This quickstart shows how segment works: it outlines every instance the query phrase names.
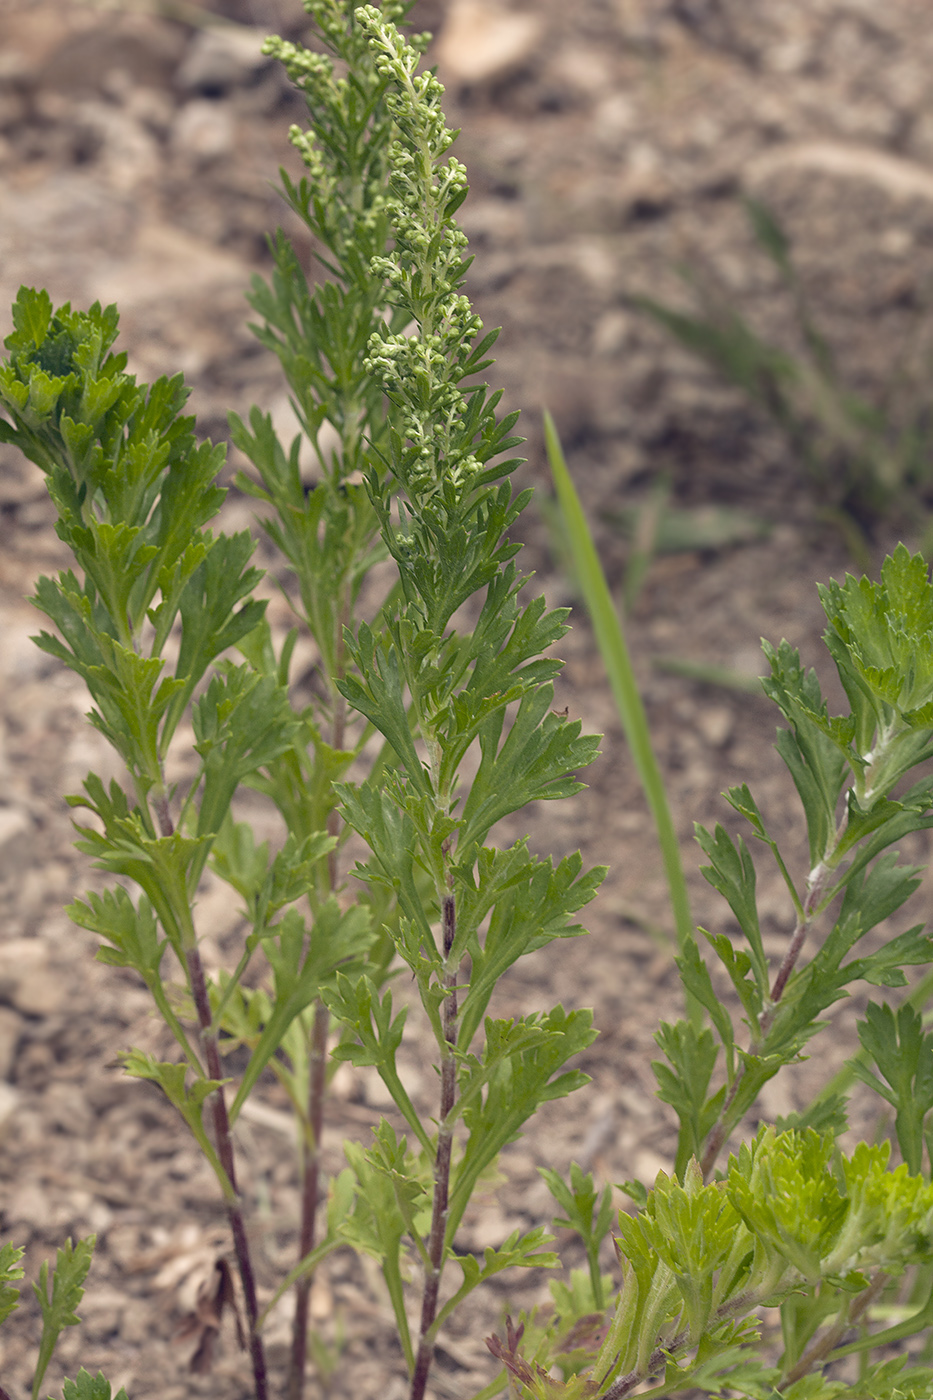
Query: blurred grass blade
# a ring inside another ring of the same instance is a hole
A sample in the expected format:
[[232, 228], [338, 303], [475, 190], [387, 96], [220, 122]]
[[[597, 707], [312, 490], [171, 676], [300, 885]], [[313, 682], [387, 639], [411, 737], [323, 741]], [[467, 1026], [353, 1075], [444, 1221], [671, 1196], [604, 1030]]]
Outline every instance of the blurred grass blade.
[[[545, 412], [544, 421], [547, 450], [563, 521], [578, 580], [589, 613], [619, 714], [657, 829], [661, 854], [669, 891], [679, 949], [683, 952], [694, 939], [694, 928], [677, 839], [662, 777], [653, 751], [647, 719], [634, 676], [624, 633], [578, 497], [565, 461], [557, 432], [550, 414]], [[702, 1009], [692, 1001], [688, 1008], [692, 1021], [702, 1022]]]

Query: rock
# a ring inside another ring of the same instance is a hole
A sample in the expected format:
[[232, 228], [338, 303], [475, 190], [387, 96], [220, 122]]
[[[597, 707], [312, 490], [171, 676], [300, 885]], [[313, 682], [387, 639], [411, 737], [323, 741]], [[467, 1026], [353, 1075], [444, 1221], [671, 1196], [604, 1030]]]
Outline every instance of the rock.
[[49, 57], [37, 75], [39, 84], [47, 90], [72, 95], [78, 93], [98, 93], [106, 90], [112, 75], [133, 86], [162, 87], [168, 85], [179, 60], [184, 39], [179, 28], [150, 14], [108, 14], [84, 33], [70, 34]]
[[593, 133], [595, 141], [603, 148], [613, 154], [624, 150], [633, 133], [639, 126], [640, 118], [637, 106], [630, 95], [624, 92], [614, 92], [600, 100], [594, 111], [593, 118]]
[[93, 99], [74, 104], [72, 116], [76, 134], [76, 155], [82, 152], [91, 153], [108, 185], [119, 192], [129, 192], [158, 175], [161, 168], [160, 148], [156, 138], [126, 111], [107, 102]]
[[933, 173], [918, 163], [868, 147], [852, 146], [826, 141], [781, 144], [749, 162], [744, 172], [744, 182], [754, 191], [769, 185], [773, 178], [788, 172], [804, 172], [815, 176], [864, 181], [874, 185], [892, 198], [899, 201], [920, 198], [933, 201]]
[[740, 648], [733, 652], [730, 662], [731, 669], [741, 676], [749, 678], [754, 678], [770, 674], [769, 665], [760, 647], [747, 646]]
[[461, 86], [491, 83], [514, 71], [529, 59], [542, 32], [541, 17], [528, 13], [509, 13], [487, 0], [453, 0], [435, 51], [441, 76], [446, 82]]
[[34, 609], [21, 605], [0, 607], [0, 628], [3, 638], [3, 646], [0, 650], [0, 678], [8, 687], [41, 677], [56, 667], [56, 663], [37, 647], [31, 638], [50, 627], [48, 621]]
[[553, 76], [574, 93], [583, 98], [593, 100], [601, 93], [611, 89], [614, 82], [614, 71], [611, 59], [602, 48], [583, 45], [572, 45], [558, 50], [551, 56], [551, 68]]
[[630, 217], [648, 214], [656, 215], [670, 206], [674, 197], [674, 190], [666, 170], [663, 155], [656, 147], [645, 141], [632, 142], [627, 152], [627, 159], [612, 184], [611, 202]]
[[214, 296], [225, 286], [232, 286], [239, 290], [248, 284], [250, 269], [239, 257], [169, 224], [150, 219], [141, 228], [122, 259], [99, 265], [98, 274], [91, 284], [92, 294], [103, 302], [117, 301], [125, 320], [130, 319], [130, 313], [177, 298], [191, 298], [193, 288], [203, 297]]
[[[23, 1030], [23, 1021], [19, 1014], [11, 1008], [0, 1006], [0, 1081], [7, 1079], [14, 1063], [19, 1040]], [[10, 1086], [0, 1082], [0, 1122], [3, 1117], [3, 1103], [2, 1090]]]
[[243, 26], [224, 25], [201, 30], [194, 38], [176, 73], [176, 84], [183, 91], [219, 95], [234, 87], [248, 84], [258, 72], [269, 66], [272, 60], [260, 51], [267, 35], [265, 30]]
[[720, 748], [724, 746], [732, 734], [735, 724], [735, 715], [730, 707], [722, 705], [699, 709], [696, 715], [696, 726], [706, 743], [713, 748]]
[[[0, 198], [5, 213], [0, 228], [0, 291], [7, 304], [12, 300], [19, 282], [26, 281], [31, 285], [46, 285], [54, 301], [70, 299], [79, 304], [88, 298], [83, 276], [88, 268], [109, 267], [111, 258], [119, 257], [125, 248], [137, 216], [133, 201], [109, 186], [96, 169], [85, 166], [78, 170], [60, 169], [47, 173], [38, 168], [36, 178], [28, 185], [0, 183]], [[62, 237], [67, 230], [68, 258], [63, 260]]]
[[[43, 500], [47, 498], [46, 475], [40, 468], [11, 447], [6, 447], [0, 460], [0, 506], [18, 506], [38, 500]], [[4, 644], [6, 644], [6, 636], [4, 631]]]
[[633, 339], [633, 318], [631, 313], [619, 307], [615, 307], [602, 313], [596, 322], [593, 331], [592, 343], [595, 354], [604, 357], [615, 355], [625, 348]]
[[12, 1085], [5, 1082], [0, 1082], [0, 1125], [4, 1124], [14, 1111], [19, 1103], [20, 1097], [19, 1091]]
[[35, 4], [6, 8], [0, 15], [0, 81], [26, 86], [36, 81], [36, 76], [51, 55], [61, 47], [63, 32], [70, 34], [71, 26], [65, 19], [60, 5]]
[[27, 1016], [48, 1016], [59, 1010], [65, 998], [66, 990], [59, 970], [53, 968], [49, 948], [44, 940], [31, 938], [9, 939], [0, 945], [0, 1000]]
[[177, 114], [171, 128], [171, 143], [174, 150], [197, 164], [206, 164], [232, 152], [235, 142], [235, 128], [232, 115], [226, 104], [202, 98], [187, 102]]
[[0, 879], [9, 880], [29, 861], [29, 851], [34, 839], [34, 825], [27, 813], [16, 807], [0, 807]]

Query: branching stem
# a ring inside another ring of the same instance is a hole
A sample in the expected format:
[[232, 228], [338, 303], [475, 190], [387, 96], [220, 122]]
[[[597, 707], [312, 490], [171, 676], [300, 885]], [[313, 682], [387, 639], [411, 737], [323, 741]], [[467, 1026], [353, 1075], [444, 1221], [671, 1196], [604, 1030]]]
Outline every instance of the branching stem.
[[815, 912], [822, 897], [829, 872], [825, 864], [820, 863], [812, 873], [802, 911], [798, 916], [793, 934], [771, 990], [772, 1006], [762, 1019], [761, 1038], [765, 1037], [773, 1021], [776, 1004], [780, 1001], [800, 953]]
[[[211, 1107], [217, 1154], [226, 1177], [224, 1196], [243, 1290], [249, 1330], [249, 1343], [255, 1386], [256, 1400], [267, 1400], [267, 1381], [264, 1349], [257, 1329], [258, 1307], [252, 1261], [244, 1218], [237, 1187], [233, 1146], [223, 1087], [211, 1094]], [[209, 1078], [220, 1081], [223, 1077], [217, 1035], [215, 1030], [200, 952], [196, 944], [186, 951], [188, 977], [200, 1029], [200, 1036]], [[162, 837], [170, 836], [174, 829], [166, 795], [162, 795], [155, 803], [157, 818]]]
[[[439, 1125], [434, 1174], [434, 1194], [428, 1252], [430, 1263], [423, 1296], [418, 1349], [409, 1400], [423, 1400], [434, 1351], [433, 1325], [435, 1320], [444, 1260], [444, 1249], [447, 1224], [453, 1129], [450, 1120], [456, 1097], [456, 1064], [453, 1052], [457, 1019], [456, 968], [445, 975], [446, 996], [442, 1008], [444, 1040], [441, 1052], [441, 1087]], [[449, 891], [443, 897], [442, 910], [444, 956], [449, 959], [456, 930], [455, 896]]]
[[167, 837], [173, 834], [174, 826], [170, 813], [168, 794], [163, 792], [153, 798], [153, 803], [161, 837]]
[[[315, 1008], [309, 1047], [308, 1115], [301, 1157], [301, 1209], [299, 1239], [299, 1261], [314, 1249], [316, 1241], [316, 1222], [321, 1193], [320, 1147], [322, 1135], [326, 1086], [327, 1045], [330, 1023], [329, 1011], [318, 1001]], [[302, 1400], [305, 1384], [312, 1276], [306, 1275], [296, 1284], [294, 1314], [288, 1384], [288, 1400]], [[345, 740], [346, 702], [337, 692], [335, 700], [332, 740], [335, 749], [341, 748]], [[336, 890], [339, 876], [337, 851], [335, 847], [327, 856], [328, 881], [331, 892]], [[341, 826], [337, 809], [332, 809], [327, 820], [328, 834], [336, 837]], [[340, 616], [338, 630], [338, 663], [342, 672], [343, 652], [342, 627], [345, 620], [345, 607]]]
[[[215, 1140], [219, 1159], [227, 1179], [224, 1194], [237, 1262], [243, 1288], [249, 1335], [249, 1346], [254, 1379], [256, 1400], [267, 1400], [268, 1392], [265, 1356], [261, 1337], [257, 1329], [258, 1308], [254, 1273], [244, 1217], [237, 1186], [232, 1138], [224, 1091], [221, 1086], [210, 1097]], [[201, 1033], [201, 1037], [209, 1078], [220, 1081], [223, 1077], [216, 1031], [212, 1031], [212, 1016], [204, 971], [199, 950], [196, 945], [187, 950], [187, 970]]]
[[[321, 1183], [320, 1152], [326, 1082], [326, 1057], [330, 1018], [326, 1007], [319, 1001], [315, 1008], [309, 1056], [308, 1132], [303, 1144], [301, 1169], [302, 1177], [301, 1222], [299, 1240], [299, 1259], [303, 1258], [313, 1250], [316, 1242], [316, 1223]], [[297, 1283], [295, 1290], [295, 1309], [288, 1386], [288, 1400], [300, 1400], [304, 1390], [312, 1277], [306, 1276]]]
[[[820, 904], [830, 872], [826, 864], [820, 863], [812, 873], [808, 885], [807, 894], [797, 918], [794, 930], [771, 989], [770, 1002], [759, 1023], [759, 1031], [751, 1048], [752, 1055], [758, 1054], [774, 1022], [777, 1009], [801, 952], [814, 916]], [[738, 1071], [726, 1094], [719, 1116], [708, 1138], [701, 1165], [704, 1180], [709, 1177], [731, 1128], [730, 1112], [746, 1072], [744, 1066]]]
[[865, 1290], [852, 1303], [843, 1316], [804, 1353], [794, 1367], [786, 1374], [781, 1383], [781, 1388], [800, 1379], [809, 1373], [837, 1347], [847, 1332], [857, 1325], [860, 1319], [882, 1291], [890, 1276], [879, 1271]]

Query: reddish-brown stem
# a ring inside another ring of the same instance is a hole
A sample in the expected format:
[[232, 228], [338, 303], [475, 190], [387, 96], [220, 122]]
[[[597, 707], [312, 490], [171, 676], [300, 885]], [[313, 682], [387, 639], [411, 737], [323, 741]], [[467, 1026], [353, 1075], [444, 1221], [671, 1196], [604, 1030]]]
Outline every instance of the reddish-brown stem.
[[[244, 1218], [237, 1187], [232, 1139], [224, 1092], [222, 1086], [210, 1096], [215, 1142], [219, 1159], [230, 1187], [225, 1192], [225, 1200], [244, 1297], [249, 1333], [249, 1345], [254, 1379], [256, 1400], [267, 1400], [267, 1379], [264, 1349], [257, 1327], [258, 1311], [255, 1280]], [[211, 1029], [212, 1017], [203, 966], [197, 945], [187, 950], [187, 962], [190, 985], [198, 1019], [209, 1079], [223, 1079], [217, 1036]]]
[[[309, 1049], [308, 1134], [303, 1140], [300, 1169], [301, 1175], [301, 1207], [299, 1237], [299, 1259], [303, 1259], [314, 1248], [316, 1241], [316, 1223], [321, 1191], [320, 1145], [323, 1126], [329, 1013], [322, 1003], [316, 1005]], [[288, 1400], [302, 1400], [306, 1376], [308, 1331], [312, 1280], [308, 1275], [297, 1282], [288, 1381]], [[334, 749], [342, 748], [345, 733], [346, 703], [338, 694], [335, 701], [332, 741]], [[336, 848], [329, 852], [327, 859], [329, 888], [336, 891], [339, 874]], [[328, 814], [327, 829], [329, 835], [337, 837], [340, 827], [339, 813], [334, 809]]]
[[153, 805], [158, 823], [161, 837], [168, 837], [174, 833], [174, 824], [171, 818], [168, 795], [162, 792], [153, 799]]
[[[806, 898], [797, 919], [793, 933], [771, 989], [769, 1007], [761, 1017], [758, 1034], [750, 1051], [757, 1054], [773, 1023], [776, 1011], [803, 947], [813, 917], [824, 891], [828, 869], [821, 864], [813, 874]], [[726, 1096], [717, 1121], [708, 1138], [701, 1165], [703, 1176], [707, 1177], [715, 1164], [729, 1131], [728, 1114], [746, 1072], [743, 1067], [737, 1074]]]
[[864, 1291], [853, 1302], [844, 1319], [838, 1321], [803, 1354], [798, 1362], [783, 1378], [783, 1384], [791, 1384], [806, 1375], [838, 1346], [846, 1332], [856, 1326], [859, 1320], [880, 1294], [889, 1276], [879, 1271]]
[[[310, 1046], [308, 1114], [308, 1134], [303, 1143], [301, 1168], [302, 1186], [299, 1257], [304, 1258], [315, 1247], [316, 1221], [320, 1192], [320, 1149], [326, 1081], [326, 1060], [329, 1025], [329, 1014], [323, 1003], [317, 1003], [315, 1010]], [[288, 1388], [288, 1400], [301, 1400], [304, 1388], [307, 1353], [311, 1278], [307, 1275], [296, 1284], [295, 1309]]]
[[[436, 1315], [444, 1257], [444, 1246], [448, 1215], [448, 1204], [453, 1132], [449, 1119], [456, 1098], [456, 1064], [453, 1053], [456, 1036], [457, 1007], [456, 972], [451, 970], [445, 978], [446, 995], [443, 1005], [444, 1044], [442, 1048], [439, 1126], [434, 1173], [434, 1194], [431, 1225], [427, 1251], [429, 1262], [422, 1304], [419, 1341], [409, 1400], [423, 1400], [434, 1352], [434, 1343], [431, 1331]], [[442, 906], [444, 956], [448, 958], [452, 950], [456, 928], [455, 900], [453, 893], [446, 893]]]
[[[655, 1347], [644, 1370], [637, 1369], [617, 1378], [601, 1396], [598, 1400], [624, 1400], [634, 1389], [662, 1369], [677, 1349], [685, 1344], [689, 1336], [689, 1330], [685, 1329]], [[727, 1303], [718, 1308], [711, 1325], [729, 1318], [737, 1317], [747, 1311], [759, 1306], [760, 1299], [752, 1291], [734, 1297]]]
[[727, 1120], [728, 1112], [735, 1098], [744, 1075], [744, 1069], [740, 1069], [727, 1093], [718, 1119], [708, 1138], [701, 1164], [702, 1175], [705, 1180], [715, 1164], [728, 1132]]
[[775, 979], [771, 992], [772, 1008], [762, 1020], [762, 1038], [767, 1034], [774, 1016], [774, 1006], [780, 1001], [803, 946], [811, 923], [824, 891], [829, 869], [821, 862], [811, 874], [807, 893], [790, 942]]
[[[809, 921], [805, 916], [798, 919], [793, 935], [774, 981], [771, 992], [771, 1001], [775, 1004], [781, 999], [787, 984], [805, 941], [809, 925]], [[770, 1027], [770, 1022], [765, 1028], [765, 1033]], [[773, 1021], [773, 1012], [771, 1017]]]

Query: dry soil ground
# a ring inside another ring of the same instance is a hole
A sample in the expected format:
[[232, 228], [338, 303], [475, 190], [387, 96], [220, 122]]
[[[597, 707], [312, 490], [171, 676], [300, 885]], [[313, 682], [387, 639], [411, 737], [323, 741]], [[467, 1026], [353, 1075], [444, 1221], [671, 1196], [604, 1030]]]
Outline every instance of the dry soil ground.
[[[815, 583], [851, 565], [841, 533], [818, 521], [794, 460], [768, 426], [634, 309], [637, 293], [682, 297], [677, 262], [704, 262], [759, 323], [782, 334], [788, 314], [771, 269], [754, 248], [739, 202], [743, 192], [766, 197], [791, 232], [804, 281], [854, 383], [876, 388], [923, 308], [933, 252], [933, 21], [924, 0], [528, 0], [492, 5], [423, 0], [413, 18], [440, 36], [439, 63], [474, 190], [462, 213], [477, 258], [469, 286], [486, 324], [503, 324], [497, 371], [508, 405], [524, 407], [530, 457], [522, 477], [547, 493], [538, 408], [547, 403], [557, 419], [613, 582], [621, 582], [628, 550], [612, 514], [646, 501], [661, 479], [690, 518], [693, 546], [654, 559], [629, 623], [629, 637], [681, 835], [697, 922], [728, 929], [728, 913], [699, 876], [691, 823], [727, 819], [721, 789], [747, 780], [796, 859], [803, 856], [791, 788], [770, 745], [777, 716], [762, 697], [671, 674], [665, 659], [721, 667], [747, 679], [758, 671], [758, 638], [788, 636], [825, 675]], [[92, 940], [70, 925], [62, 906], [95, 878], [72, 848], [66, 794], [110, 760], [84, 719], [84, 689], [29, 643], [38, 619], [26, 600], [37, 575], [66, 565], [39, 472], [0, 448], [0, 870], [4, 913], [0, 954], [0, 1222], [3, 1237], [25, 1245], [28, 1277], [65, 1235], [96, 1231], [100, 1242], [78, 1328], [61, 1345], [61, 1368], [100, 1367], [134, 1399], [247, 1394], [242, 1359], [226, 1336], [213, 1376], [192, 1376], [175, 1329], [227, 1236], [213, 1181], [166, 1104], [112, 1067], [121, 1047], [158, 1043], [144, 993], [134, 980], [94, 962]], [[258, 402], [288, 420], [277, 366], [248, 333], [243, 291], [252, 270], [269, 267], [263, 237], [283, 216], [269, 179], [288, 154], [284, 131], [303, 111], [280, 74], [258, 57], [257, 33], [303, 33], [304, 15], [288, 0], [228, 0], [224, 14], [240, 27], [216, 31], [183, 5], [86, 7], [61, 0], [0, 3], [0, 309], [22, 283], [47, 285], [55, 299], [118, 301], [132, 369], [145, 378], [183, 369], [203, 433], [223, 437], [227, 412]], [[670, 922], [656, 847], [590, 634], [578, 614], [557, 699], [606, 738], [583, 795], [522, 819], [536, 848], [611, 866], [602, 894], [588, 911], [589, 937], [539, 954], [503, 993], [510, 1009], [593, 1005], [601, 1035], [582, 1062], [594, 1084], [551, 1110], [507, 1155], [508, 1181], [475, 1205], [461, 1242], [474, 1248], [549, 1215], [537, 1166], [581, 1161], [609, 1183], [671, 1164], [672, 1118], [654, 1098], [649, 1062], [657, 1020], [680, 1014], [666, 931]], [[315, 1286], [314, 1317], [328, 1343], [342, 1338], [332, 1395], [400, 1400], [406, 1387], [378, 1281], [340, 1256]], [[287, 1257], [296, 1193], [288, 1138], [272, 1097], [241, 1134], [265, 1287]], [[491, 1374], [482, 1339], [506, 1305], [541, 1295], [541, 1279], [505, 1279], [446, 1343], [433, 1384], [436, 1397], [470, 1397]], [[364, 1136], [383, 1106], [378, 1081], [350, 1074], [338, 1081], [324, 1147], [334, 1167], [344, 1132]], [[35, 1320], [28, 1307], [3, 1330], [0, 1381], [16, 1400], [27, 1392]], [[573, 601], [543, 514], [529, 510], [526, 553], [552, 603]], [[786, 938], [791, 916], [776, 873], [762, 869], [762, 914], [772, 949]], [[209, 888], [200, 906], [201, 933], [217, 956], [236, 914]], [[810, 1065], [780, 1081], [760, 1108], [772, 1114], [805, 1097]], [[712, 509], [741, 512], [731, 543], [699, 549]], [[852, 1043], [844, 1029], [819, 1040], [819, 1074]], [[283, 1363], [286, 1318], [271, 1325], [272, 1362]], [[895, 536], [881, 525], [868, 546], [876, 562]], [[226, 523], [247, 520], [250, 503], [231, 494]]]

